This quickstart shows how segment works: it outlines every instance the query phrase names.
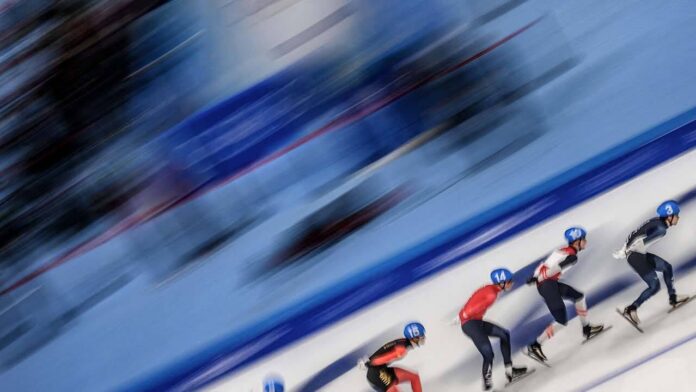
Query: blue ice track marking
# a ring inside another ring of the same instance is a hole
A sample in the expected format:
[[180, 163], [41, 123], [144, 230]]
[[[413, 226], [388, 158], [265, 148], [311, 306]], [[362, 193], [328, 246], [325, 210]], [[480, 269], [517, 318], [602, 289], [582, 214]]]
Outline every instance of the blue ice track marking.
[[696, 339], [696, 332], [693, 333], [670, 345], [665, 347], [658, 351], [648, 355], [634, 362], [629, 364], [622, 368], [614, 371], [584, 386], [579, 390], [584, 391], [588, 391], [601, 385], [624, 374], [661, 356], [695, 339]]
[[[696, 107], [675, 117], [557, 176], [502, 203], [491, 211], [500, 211], [497, 215], [479, 216], [454, 226], [410, 249], [339, 283], [290, 309], [284, 309], [248, 328], [231, 334], [186, 359], [179, 360], [125, 386], [122, 390], [196, 390], [223, 377], [345, 317], [418, 281], [459, 263], [466, 262], [474, 255], [610, 189], [615, 187], [687, 151], [696, 146]], [[455, 248], [463, 249], [458, 253], [444, 259], [442, 255]], [[486, 222], [498, 222], [492, 227]]]

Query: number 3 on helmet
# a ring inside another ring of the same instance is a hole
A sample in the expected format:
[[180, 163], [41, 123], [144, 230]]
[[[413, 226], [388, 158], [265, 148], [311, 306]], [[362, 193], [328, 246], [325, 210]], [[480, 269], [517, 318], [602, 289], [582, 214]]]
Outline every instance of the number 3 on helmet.
[[657, 209], [658, 216], [661, 218], [665, 218], [674, 215], [679, 215], [680, 211], [679, 205], [676, 201], [670, 200], [662, 203]]

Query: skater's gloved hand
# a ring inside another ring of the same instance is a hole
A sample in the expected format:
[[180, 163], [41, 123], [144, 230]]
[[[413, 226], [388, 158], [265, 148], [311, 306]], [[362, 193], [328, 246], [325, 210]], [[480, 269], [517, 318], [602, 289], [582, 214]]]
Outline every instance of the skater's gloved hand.
[[360, 358], [357, 363], [357, 367], [361, 370], [365, 371], [367, 369], [367, 365], [369, 361], [367, 358]]
[[623, 259], [627, 257], [627, 249], [625, 244], [622, 248], [612, 253], [612, 256], [616, 259]]
[[536, 284], [537, 282], [537, 278], [533, 276], [529, 278], [526, 282], [526, 284], [530, 285], [532, 284]]

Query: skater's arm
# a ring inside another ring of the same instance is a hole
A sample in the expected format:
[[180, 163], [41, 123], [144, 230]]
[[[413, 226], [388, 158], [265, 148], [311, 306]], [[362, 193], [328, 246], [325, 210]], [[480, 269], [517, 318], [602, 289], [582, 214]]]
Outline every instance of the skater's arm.
[[655, 225], [646, 232], [646, 236], [643, 240], [644, 246], [647, 247], [656, 242], [665, 236], [667, 231], [663, 225]]
[[664, 222], [656, 218], [647, 222], [637, 230], [630, 235], [627, 244], [627, 252], [633, 252], [644, 253], [647, 251], [647, 247], [653, 244], [666, 235], [667, 227]]
[[562, 261], [561, 261], [559, 265], [563, 271], [577, 263], [578, 259], [577, 255], [572, 254], [574, 255], [569, 255]]
[[407, 353], [407, 348], [401, 345], [396, 345], [393, 349], [375, 358], [371, 359], [368, 363], [369, 366], [379, 366], [384, 365], [404, 357]]
[[564, 249], [557, 250], [550, 254], [536, 270], [534, 276], [539, 283], [547, 279], [558, 279], [562, 272], [574, 264], [577, 260], [574, 254], [570, 254]]

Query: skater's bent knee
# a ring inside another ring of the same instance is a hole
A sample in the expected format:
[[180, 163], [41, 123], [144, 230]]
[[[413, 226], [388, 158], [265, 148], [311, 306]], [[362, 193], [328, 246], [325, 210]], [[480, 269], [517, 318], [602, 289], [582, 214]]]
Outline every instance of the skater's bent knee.
[[422, 392], [422, 387], [420, 379], [418, 373], [412, 372], [399, 368], [394, 368], [398, 383], [402, 383], [407, 382], [411, 384], [411, 390], [415, 392]]
[[567, 317], [565, 307], [564, 309], [560, 310], [562, 309], [555, 310], [551, 313], [557, 323], [561, 324], [565, 326], [567, 325]]
[[661, 286], [658, 280], [653, 280], [649, 286], [650, 290], [654, 293], [658, 292], [660, 290]]

